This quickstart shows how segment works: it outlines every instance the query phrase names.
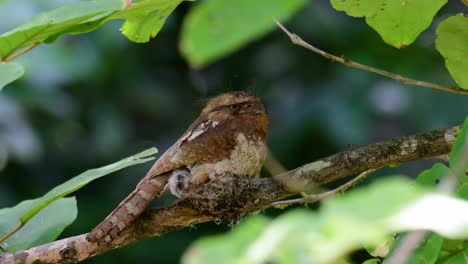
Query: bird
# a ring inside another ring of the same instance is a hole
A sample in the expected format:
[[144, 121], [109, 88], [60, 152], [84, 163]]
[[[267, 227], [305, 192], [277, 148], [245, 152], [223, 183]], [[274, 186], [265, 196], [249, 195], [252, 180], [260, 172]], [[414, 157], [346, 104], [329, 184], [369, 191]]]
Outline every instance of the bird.
[[222, 94], [210, 99], [197, 118], [177, 141], [160, 156], [143, 179], [138, 183], [134, 191], [129, 194], [110, 214], [87, 235], [87, 241], [109, 243], [120, 234], [119, 233], [130, 225], [141, 214], [151, 201], [157, 198], [167, 189], [174, 195], [181, 198], [189, 187], [202, 185], [223, 176], [254, 177], [258, 176], [266, 158], [267, 150], [268, 116], [264, 105], [258, 97], [248, 91], [235, 91]]

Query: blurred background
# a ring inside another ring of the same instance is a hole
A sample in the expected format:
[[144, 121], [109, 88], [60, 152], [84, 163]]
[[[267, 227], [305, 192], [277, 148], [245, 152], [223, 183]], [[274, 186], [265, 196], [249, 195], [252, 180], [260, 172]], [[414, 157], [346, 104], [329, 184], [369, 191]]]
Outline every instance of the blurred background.
[[[55, 186], [88, 169], [108, 164], [153, 146], [157, 147], [161, 153], [175, 141], [198, 115], [207, 99], [217, 94], [233, 90], [249, 90], [262, 98], [269, 112], [271, 125], [268, 143], [273, 154], [286, 168], [290, 169], [353, 146], [363, 145], [388, 138], [417, 133], [460, 124], [467, 114], [466, 97], [413, 86], [405, 86], [393, 80], [333, 63], [300, 47], [292, 45], [286, 35], [278, 29], [209, 66], [193, 70], [181, 56], [178, 47], [181, 25], [185, 15], [196, 2], [183, 2], [169, 18], [158, 36], [146, 45], [129, 42], [119, 31], [121, 21], [112, 21], [92, 33], [62, 38], [50, 45], [42, 45], [16, 60], [26, 66], [26, 76], [4, 88], [0, 95], [0, 208], [13, 206], [23, 200], [39, 197]], [[353, 18], [332, 9], [328, 1], [312, 1], [284, 25], [307, 41], [330, 53], [416, 79], [455, 86], [445, 68], [443, 59], [434, 48], [435, 27], [443, 19], [465, 9], [460, 1], [450, 1], [437, 15], [432, 25], [408, 48], [399, 50], [384, 44], [379, 35], [365, 24], [364, 19]], [[103, 219], [131, 190], [152, 164], [148, 163], [127, 169], [96, 181], [76, 193], [79, 209], [78, 219], [61, 236], [65, 237], [87, 232]], [[128, 246], [92, 259], [85, 263], [177, 263], [185, 249], [197, 238], [229, 230], [228, 225], [207, 223]], [[5, 32], [40, 12], [72, 2], [68, 0], [6, 0], [0, 6], [0, 32]], [[382, 170], [373, 177], [398, 173], [414, 177], [434, 161], [422, 161], [403, 165], [397, 168]], [[166, 196], [157, 203], [166, 204], [173, 198]], [[264, 212], [272, 216], [279, 214], [279, 210]]]

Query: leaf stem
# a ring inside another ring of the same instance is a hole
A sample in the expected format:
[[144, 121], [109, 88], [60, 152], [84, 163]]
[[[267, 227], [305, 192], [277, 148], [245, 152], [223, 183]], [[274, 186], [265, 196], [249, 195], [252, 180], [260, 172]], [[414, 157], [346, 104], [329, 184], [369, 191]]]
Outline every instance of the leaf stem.
[[28, 52], [40, 44], [39, 42], [36, 42], [13, 54], [9, 55], [1, 60], [2, 61], [6, 62], [14, 59]]
[[0, 243], [4, 242], [7, 239], [12, 235], [22, 228], [24, 225], [24, 223], [21, 223], [12, 230], [1, 238], [0, 239]]

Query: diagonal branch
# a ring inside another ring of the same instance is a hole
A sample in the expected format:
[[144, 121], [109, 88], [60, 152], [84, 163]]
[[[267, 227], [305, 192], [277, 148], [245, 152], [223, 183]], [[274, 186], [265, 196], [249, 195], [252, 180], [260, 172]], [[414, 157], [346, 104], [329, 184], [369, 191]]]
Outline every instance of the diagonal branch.
[[117, 238], [108, 245], [100, 245], [94, 242], [88, 242], [85, 234], [56, 241], [47, 244], [16, 252], [0, 255], [0, 264], [26, 263], [51, 263], [78, 262], [123, 246], [152, 237], [161, 236], [172, 231], [200, 223], [219, 219], [236, 220], [243, 214], [266, 208], [272, 203], [290, 196], [351, 175], [365, 171], [399, 163], [429, 158], [449, 153], [457, 133], [461, 127], [457, 126], [446, 129], [437, 130], [416, 135], [392, 139], [353, 149], [347, 150], [302, 166], [296, 169], [268, 178], [253, 179], [235, 178], [221, 182], [211, 182], [191, 191], [190, 199], [185, 199], [164, 207], [146, 210], [131, 226], [121, 232]]
[[448, 92], [464, 95], [468, 95], [468, 91], [461, 88], [455, 87], [450, 87], [438, 84], [416, 80], [389, 72], [381, 69], [357, 63], [348, 59], [343, 57], [339, 57], [326, 52], [314, 46], [303, 40], [297, 35], [288, 31], [279, 21], [275, 21], [278, 27], [286, 34], [287, 34], [293, 44], [300, 46], [320, 55], [326, 58], [343, 64], [350, 67], [356, 68], [388, 77], [396, 80], [400, 82], [400, 83], [413, 85], [430, 88], [443, 91]]

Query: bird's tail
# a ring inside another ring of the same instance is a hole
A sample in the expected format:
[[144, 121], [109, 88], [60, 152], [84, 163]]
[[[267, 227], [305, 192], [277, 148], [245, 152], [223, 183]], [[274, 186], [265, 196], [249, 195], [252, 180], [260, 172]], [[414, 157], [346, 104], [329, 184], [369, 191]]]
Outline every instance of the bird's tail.
[[120, 232], [131, 224], [144, 210], [152, 200], [160, 196], [164, 190], [170, 176], [169, 172], [155, 177], [148, 177], [149, 175], [145, 176], [139, 183], [133, 192], [128, 195], [108, 216], [87, 235], [87, 240], [91, 242], [103, 242], [108, 243], [112, 241]]

